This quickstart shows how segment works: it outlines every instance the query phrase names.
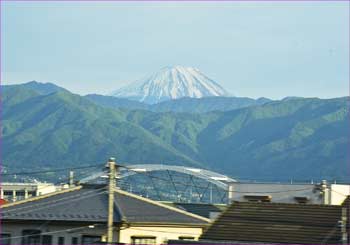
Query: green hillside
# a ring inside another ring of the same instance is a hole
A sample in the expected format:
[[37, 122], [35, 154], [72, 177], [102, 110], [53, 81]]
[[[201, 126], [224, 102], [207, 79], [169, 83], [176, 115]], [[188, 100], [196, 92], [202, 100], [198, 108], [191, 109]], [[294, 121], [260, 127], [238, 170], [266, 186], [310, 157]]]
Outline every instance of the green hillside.
[[257, 99], [257, 100], [249, 98], [243, 97], [218, 97], [214, 97], [192, 98], [188, 97], [162, 102], [151, 106], [151, 110], [158, 112], [166, 112], [171, 111], [176, 112], [199, 113], [203, 113], [213, 111], [228, 111], [236, 109], [265, 104], [271, 100], [264, 98]]
[[339, 98], [330, 100], [312, 99], [296, 99], [269, 103], [261, 106], [245, 108], [228, 112], [215, 112], [204, 114], [145, 113], [141, 111], [129, 113], [129, 121], [140, 125], [195, 160], [203, 163], [210, 168], [223, 173], [227, 173], [238, 178], [272, 180], [301, 179], [305, 180], [325, 178], [332, 179], [341, 179], [348, 178], [350, 170], [350, 154], [347, 150], [350, 144], [349, 98]]
[[[191, 165], [198, 164], [169, 145], [165, 145], [155, 136], [141, 127], [125, 120], [125, 113], [100, 107], [82, 97], [65, 92], [59, 92], [47, 95], [39, 95], [28, 89], [12, 87], [4, 90], [3, 101], [4, 106], [2, 127], [3, 143], [3, 162], [9, 169], [28, 168], [36, 168], [46, 166], [71, 166], [79, 164], [100, 163], [105, 161], [108, 156], [117, 156], [119, 161], [134, 163], [142, 162], [147, 163], [161, 162], [174, 163], [179, 161]], [[34, 96], [21, 96], [22, 100], [14, 103], [12, 97], [6, 94], [16, 89], [20, 93]]]
[[243, 179], [271, 180], [308, 179], [350, 179], [350, 154], [348, 150], [350, 146], [349, 98], [323, 99], [310, 98], [310, 99], [297, 98], [281, 101], [273, 101], [260, 105], [222, 112], [218, 111], [199, 114], [192, 113], [158, 112], [142, 110], [114, 109], [103, 107], [94, 103], [87, 98], [72, 94], [66, 91], [60, 91], [47, 94], [38, 93], [35, 89], [16, 85], [3, 87], [2, 99], [3, 103], [2, 128], [2, 158], [4, 166], [11, 170], [28, 169], [39, 169], [45, 167], [59, 167], [91, 164], [104, 162], [109, 156], [116, 156], [119, 162], [138, 163], [155, 163], [200, 166]]

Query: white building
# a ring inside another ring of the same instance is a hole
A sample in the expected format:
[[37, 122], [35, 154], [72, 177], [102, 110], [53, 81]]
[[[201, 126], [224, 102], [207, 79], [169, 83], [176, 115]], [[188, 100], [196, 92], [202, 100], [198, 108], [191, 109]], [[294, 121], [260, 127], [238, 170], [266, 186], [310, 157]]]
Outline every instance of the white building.
[[350, 193], [350, 185], [346, 184], [328, 184], [325, 180], [317, 184], [311, 183], [255, 183], [235, 182], [229, 183], [229, 191], [228, 195], [230, 203], [234, 201], [244, 202], [245, 201], [285, 203], [297, 203], [320, 204], [325, 204], [340, 205]]
[[26, 199], [32, 197], [43, 195], [49, 193], [54, 192], [58, 189], [57, 188], [54, 184], [50, 183], [39, 183], [41, 182], [35, 183], [8, 183], [4, 182], [6, 183], [1, 183], [0, 190], [0, 199], [3, 199], [9, 202], [12, 202], [21, 200]]

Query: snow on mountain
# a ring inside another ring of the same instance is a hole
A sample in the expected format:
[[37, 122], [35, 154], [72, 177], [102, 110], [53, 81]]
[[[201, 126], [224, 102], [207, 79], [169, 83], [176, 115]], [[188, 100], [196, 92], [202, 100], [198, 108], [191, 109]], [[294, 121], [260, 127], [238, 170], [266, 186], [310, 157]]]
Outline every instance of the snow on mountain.
[[199, 98], [213, 96], [229, 96], [229, 93], [217, 83], [206, 76], [197, 69], [190, 67], [175, 66], [173, 67], [166, 67], [160, 70], [160, 71], [145, 79], [137, 81], [127, 86], [117, 90], [111, 93], [112, 96], [126, 98], [143, 102], [153, 104], [163, 101], [185, 97]]

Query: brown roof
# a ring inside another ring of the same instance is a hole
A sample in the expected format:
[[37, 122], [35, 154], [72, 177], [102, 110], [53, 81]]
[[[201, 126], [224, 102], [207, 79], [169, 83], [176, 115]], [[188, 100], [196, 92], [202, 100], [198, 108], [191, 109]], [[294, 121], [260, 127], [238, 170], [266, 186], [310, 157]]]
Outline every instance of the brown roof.
[[342, 206], [350, 206], [350, 196], [347, 196], [344, 201], [343, 200]]
[[342, 244], [342, 239], [341, 226], [339, 222], [342, 216], [342, 206], [326, 205], [296, 204], [268, 203], [234, 202], [203, 234], [200, 239], [204, 240], [215, 241], [266, 243], [281, 243], [304, 244]]

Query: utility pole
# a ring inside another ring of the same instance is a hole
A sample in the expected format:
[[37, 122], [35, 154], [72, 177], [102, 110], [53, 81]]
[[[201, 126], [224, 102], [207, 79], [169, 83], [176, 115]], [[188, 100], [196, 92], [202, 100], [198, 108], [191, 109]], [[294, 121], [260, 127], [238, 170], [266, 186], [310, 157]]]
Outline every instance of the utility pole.
[[73, 187], [74, 183], [74, 172], [73, 171], [69, 171], [69, 187]]
[[329, 199], [329, 189], [327, 185], [327, 181], [326, 180], [322, 180], [321, 183], [321, 189], [323, 196], [322, 196], [323, 198], [322, 203], [328, 205], [326, 204], [330, 204]]
[[108, 217], [107, 236], [107, 244], [109, 245], [113, 244], [113, 231], [114, 211], [114, 192], [116, 184], [116, 169], [115, 158], [110, 158], [108, 161], [108, 168], [109, 172], [108, 175], [109, 179], [108, 190]]

